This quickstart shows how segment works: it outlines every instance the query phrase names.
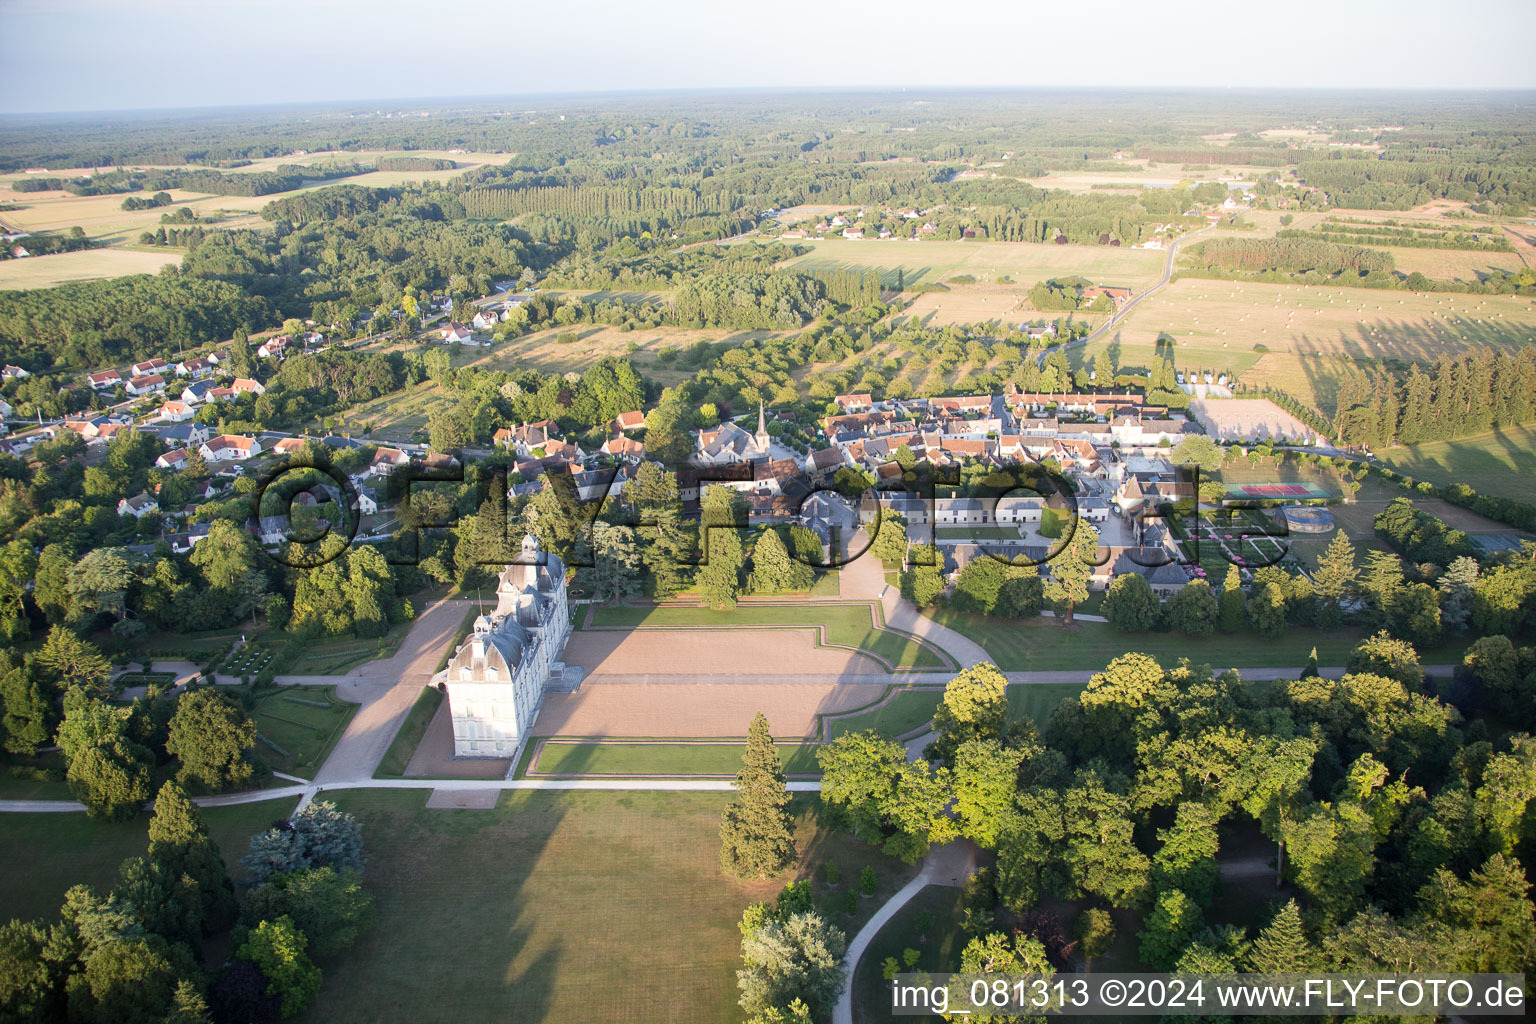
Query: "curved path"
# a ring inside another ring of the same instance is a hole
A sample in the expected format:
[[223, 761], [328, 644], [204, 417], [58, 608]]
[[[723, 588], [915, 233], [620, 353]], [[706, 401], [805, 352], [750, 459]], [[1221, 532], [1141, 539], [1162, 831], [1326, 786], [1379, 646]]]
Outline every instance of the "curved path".
[[886, 581], [882, 561], [867, 553], [842, 566], [840, 580], [840, 591], [847, 599], [878, 600], [881, 604], [886, 624], [894, 628], [914, 635], [946, 652], [963, 668], [993, 659], [979, 644], [919, 613], [912, 605], [901, 598], [899, 590]]
[[958, 840], [941, 847], [935, 847], [930, 850], [919, 873], [880, 907], [851, 940], [845, 958], [848, 968], [847, 979], [833, 1012], [833, 1024], [853, 1024], [852, 993], [858, 964], [871, 942], [898, 911], [928, 885], [963, 886], [976, 867], [976, 848], [967, 840]]

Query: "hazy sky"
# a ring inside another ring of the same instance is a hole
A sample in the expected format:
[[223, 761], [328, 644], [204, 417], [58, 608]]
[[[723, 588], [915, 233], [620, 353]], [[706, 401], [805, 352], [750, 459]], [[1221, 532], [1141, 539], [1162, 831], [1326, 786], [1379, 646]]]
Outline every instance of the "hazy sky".
[[1536, 0], [1488, 0], [1460, 5], [1439, 0], [1290, 0], [1280, 4], [1202, 0], [1094, 0], [1088, 3], [1029, 0], [773, 0], [579, 0], [573, 3], [498, 3], [487, 0], [0, 0], [0, 109], [6, 112], [202, 106], [313, 101], [715, 87], [981, 86], [1536, 88]]

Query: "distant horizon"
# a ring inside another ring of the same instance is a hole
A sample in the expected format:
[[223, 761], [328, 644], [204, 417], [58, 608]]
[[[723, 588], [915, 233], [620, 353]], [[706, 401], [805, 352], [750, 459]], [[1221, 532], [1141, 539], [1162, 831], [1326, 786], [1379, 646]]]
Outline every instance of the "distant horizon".
[[403, 108], [407, 105], [486, 105], [503, 100], [583, 100], [683, 96], [725, 97], [730, 95], [813, 96], [865, 95], [891, 97], [906, 93], [991, 95], [999, 97], [1083, 93], [1133, 95], [1191, 95], [1267, 97], [1307, 94], [1340, 98], [1402, 95], [1417, 98], [1517, 97], [1528, 95], [1536, 105], [1536, 83], [1517, 86], [1278, 86], [1152, 85], [1130, 86], [1102, 85], [1008, 85], [931, 84], [769, 85], [646, 87], [494, 93], [334, 97], [318, 99], [264, 100], [197, 105], [0, 110], [0, 120], [55, 117], [88, 117], [92, 115], [181, 114], [300, 109], [341, 109], [350, 107]]
[[[97, 113], [365, 102], [361, 97], [488, 96], [747, 89], [901, 89], [867, 83], [898, 78], [919, 89], [1263, 89], [1504, 91], [1536, 89], [1536, 63], [1529, 59], [1528, 42], [1536, 33], [1536, 7], [1527, 0], [1488, 0], [1475, 20], [1452, 16], [1432, 0], [1372, 0], [1344, 5], [1330, 0], [1296, 0], [1280, 13], [1214, 9], [1195, 0], [1170, 0], [1154, 9], [1136, 0], [1101, 0], [1089, 16], [1061, 6], [982, 0], [941, 16], [920, 0], [844, 3], [826, 0], [783, 0], [768, 12], [720, 7], [705, 0], [667, 0], [642, 7], [614, 0], [593, 0], [583, 9], [578, 32], [568, 10], [509, 11], [490, 0], [439, 0], [429, 7], [397, 0], [224, 0], [213, 6], [190, 0], [0, 0], [0, 33], [7, 41], [7, 59], [0, 68], [0, 111], [13, 114]], [[57, 56], [92, 54], [60, 75]]]

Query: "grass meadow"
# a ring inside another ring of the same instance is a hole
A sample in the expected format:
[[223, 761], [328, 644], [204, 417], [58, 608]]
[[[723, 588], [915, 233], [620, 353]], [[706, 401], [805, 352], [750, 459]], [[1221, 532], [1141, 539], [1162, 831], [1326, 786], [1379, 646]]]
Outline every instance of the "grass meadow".
[[[103, 892], [115, 883], [120, 862], [129, 857], [146, 853], [148, 814], [120, 824], [94, 820], [81, 813], [7, 813], [0, 834], [0, 865], [7, 883], [0, 887], [0, 920], [53, 918], [69, 886], [84, 882]], [[265, 829], [272, 821], [289, 815], [296, 805], [293, 797], [253, 803], [201, 809], [202, 818], [237, 880], [242, 874], [236, 863], [247, 851], [250, 836]]]
[[[1209, 663], [1218, 671], [1237, 665], [1252, 667], [1302, 667], [1315, 645], [1321, 666], [1342, 666], [1364, 634], [1352, 629], [1330, 631], [1293, 627], [1277, 640], [1261, 639], [1250, 633], [1218, 634], [1205, 638], [1192, 638], [1179, 633], [1122, 633], [1106, 623], [1077, 621], [1068, 627], [1058, 618], [1007, 620], [943, 610], [929, 613], [934, 620], [965, 635], [985, 648], [996, 664], [1006, 671], [1100, 670], [1119, 653], [1134, 651], [1151, 655], [1167, 668], [1186, 656], [1195, 664]], [[1463, 650], [1455, 645], [1419, 652], [1425, 665], [1460, 660]]]
[[[800, 863], [783, 877], [764, 882], [738, 882], [720, 871], [718, 823], [729, 793], [513, 792], [494, 810], [426, 811], [426, 791], [373, 790], [335, 793], [336, 801], [364, 822], [368, 883], [378, 896], [378, 923], [336, 964], [327, 964], [320, 1000], [299, 1021], [336, 1022], [391, 1020], [482, 1020], [702, 1024], [738, 1019], [739, 917], [748, 902], [771, 898], [789, 879], [815, 878], [814, 892], [835, 923], [850, 935], [915, 870], [816, 823], [814, 797], [795, 798]], [[865, 865], [875, 868], [880, 886], [874, 898], [857, 900], [855, 914], [844, 913], [843, 899]], [[830, 860], [840, 867], [840, 891], [828, 890], [823, 869]]]
[[1527, 501], [1536, 501], [1536, 426], [1519, 426], [1458, 440], [1390, 449], [1381, 453], [1381, 458], [1395, 469], [1421, 480], [1429, 480], [1437, 484], [1465, 483], [1480, 492]]
[[1263, 284], [1183, 278], [1142, 302], [1111, 335], [1075, 351], [1076, 360], [1087, 361], [1106, 350], [1122, 370], [1144, 370], [1153, 365], [1160, 337], [1170, 336], [1177, 367], [1235, 372], [1249, 385], [1274, 385], [1331, 416], [1335, 411], [1338, 379], [1353, 360], [1391, 359], [1432, 364], [1442, 352], [1461, 353], [1486, 348], [1514, 348], [1536, 341], [1536, 309], [1529, 300], [1515, 297], [1385, 292], [1312, 286]]

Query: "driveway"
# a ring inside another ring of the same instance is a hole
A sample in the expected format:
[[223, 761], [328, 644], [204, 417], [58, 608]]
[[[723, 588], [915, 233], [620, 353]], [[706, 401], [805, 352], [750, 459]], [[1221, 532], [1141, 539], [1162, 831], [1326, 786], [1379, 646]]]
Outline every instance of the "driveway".
[[336, 684], [337, 697], [361, 704], [314, 780], [319, 786], [371, 778], [421, 690], [430, 682], [445, 649], [453, 639], [465, 614], [474, 606], [470, 601], [440, 599], [423, 611], [392, 658], [368, 663], [346, 677], [279, 677], [280, 682], [320, 680]]

